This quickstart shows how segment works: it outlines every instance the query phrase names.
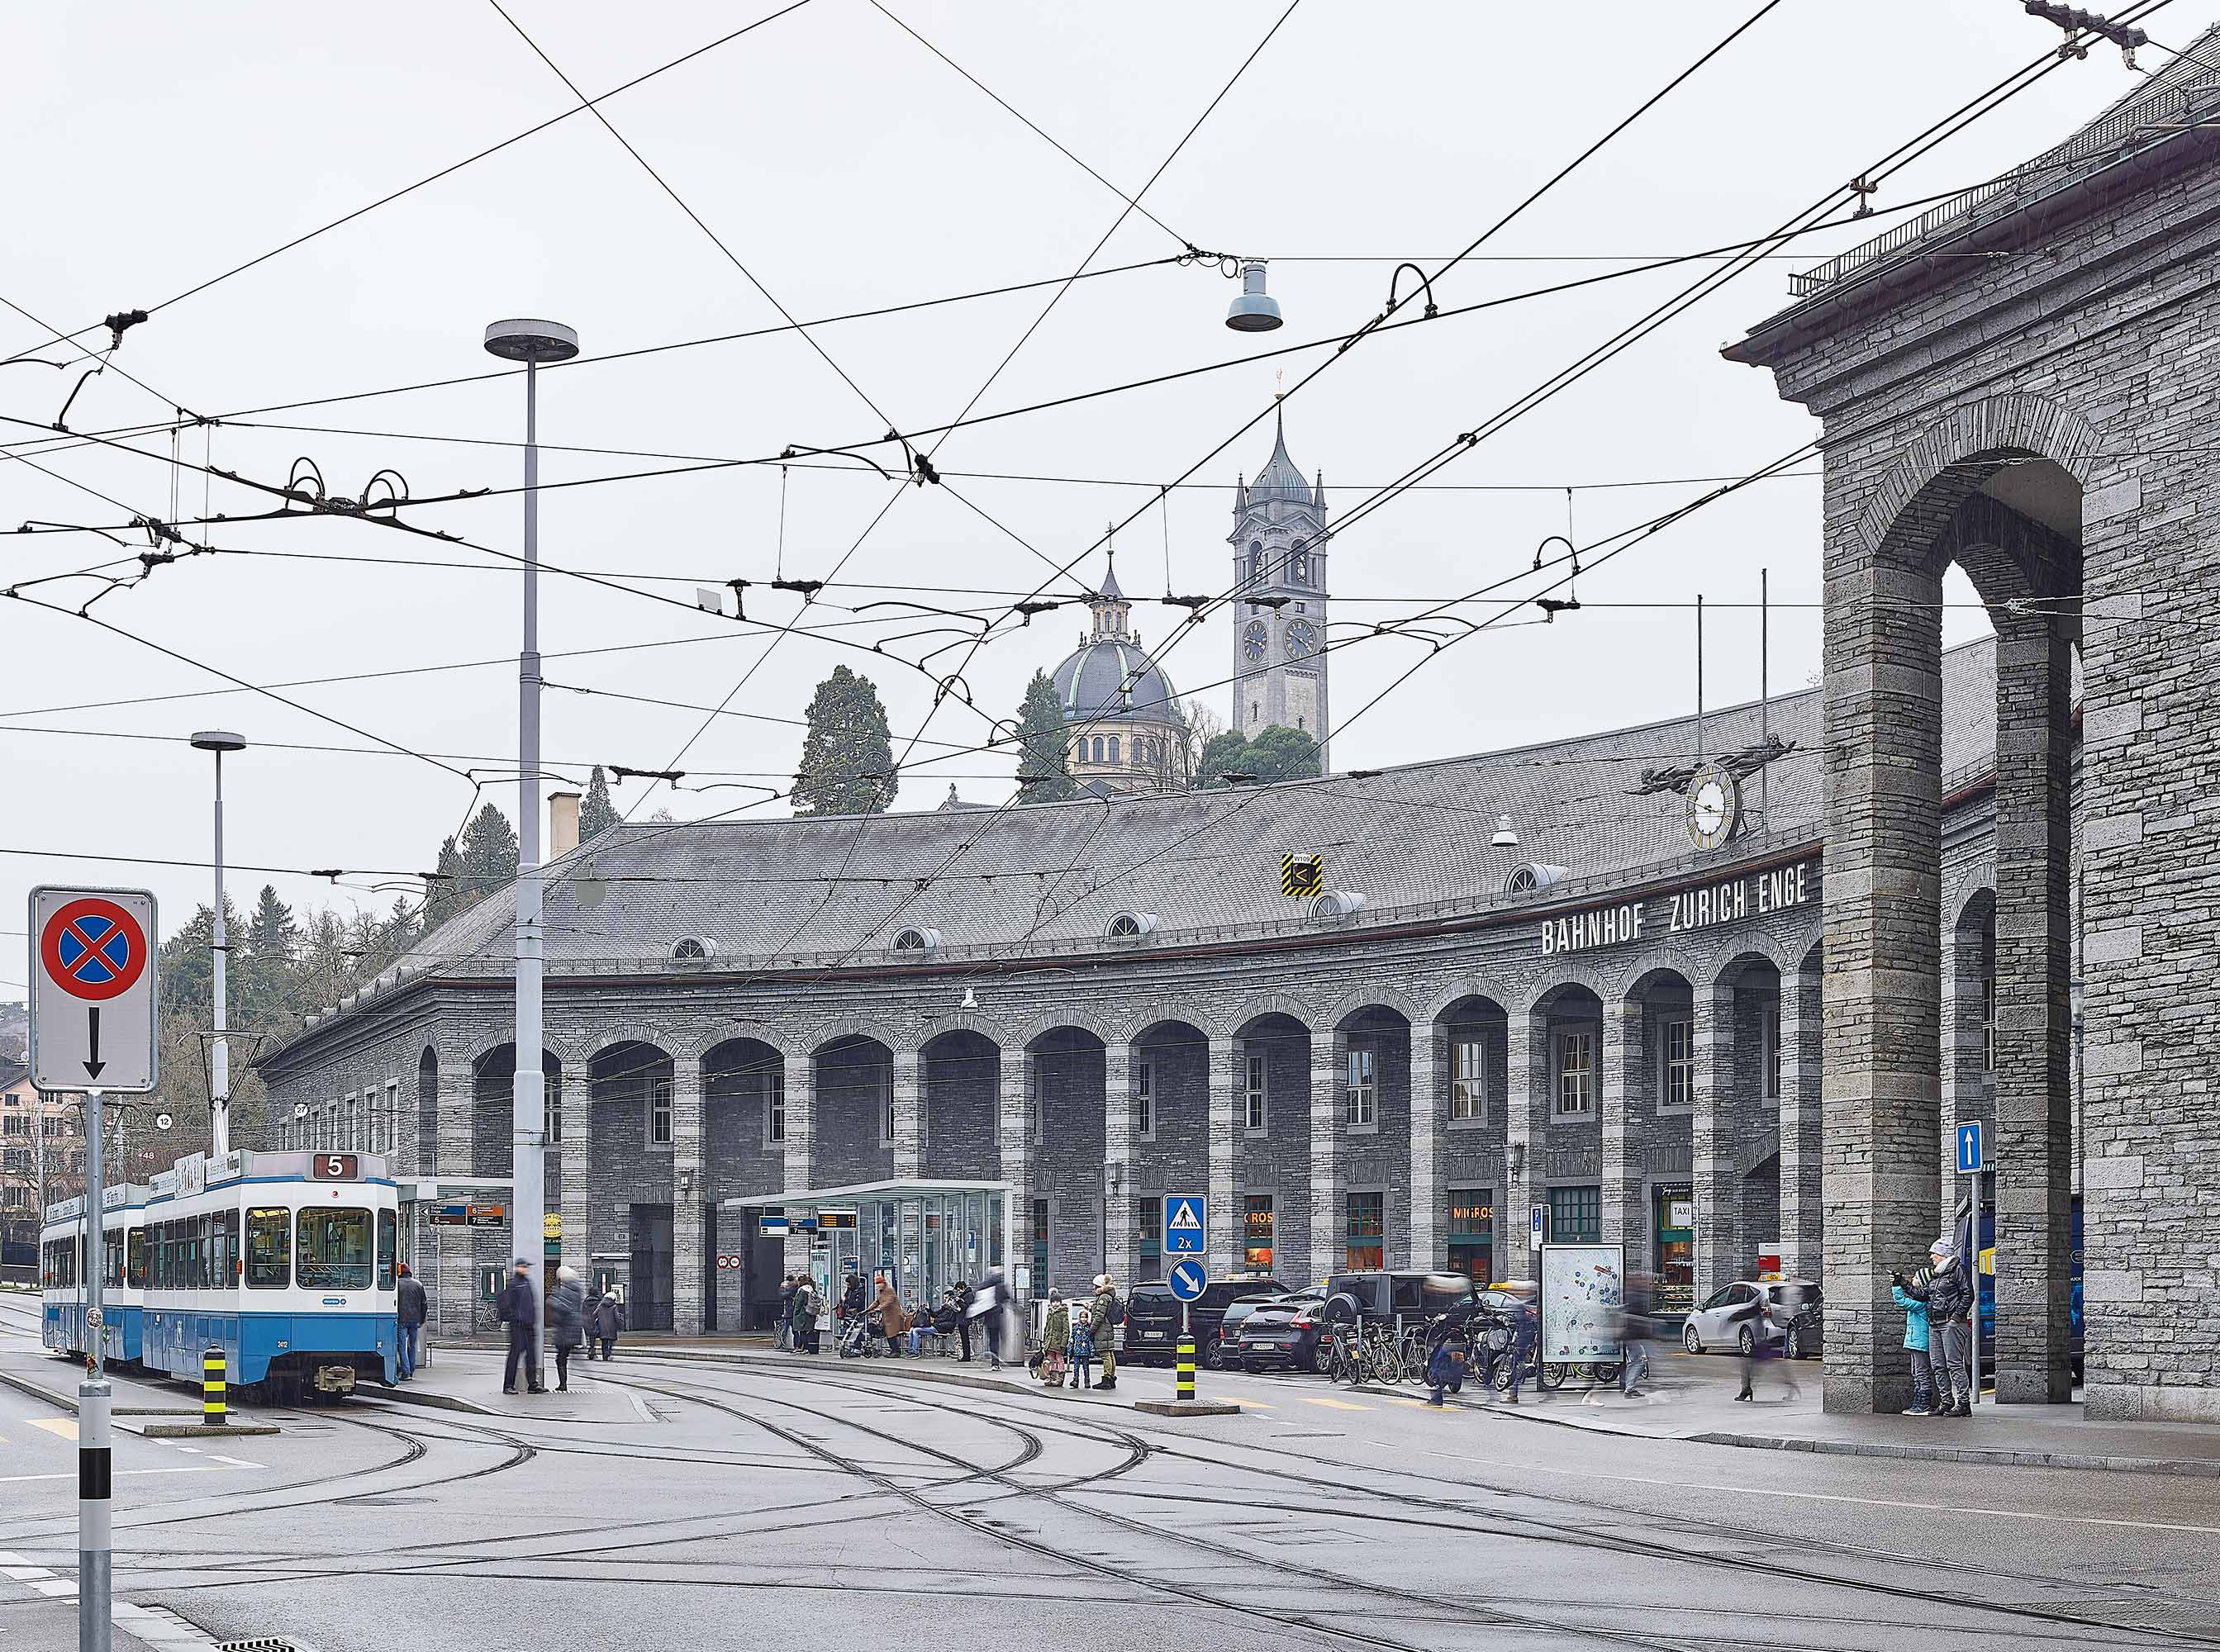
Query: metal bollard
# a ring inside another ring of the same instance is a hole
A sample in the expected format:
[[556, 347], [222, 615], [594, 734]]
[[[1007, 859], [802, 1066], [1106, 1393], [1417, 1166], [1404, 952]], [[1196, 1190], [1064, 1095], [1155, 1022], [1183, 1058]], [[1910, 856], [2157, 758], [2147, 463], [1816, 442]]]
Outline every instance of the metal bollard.
[[221, 1347], [210, 1347], [203, 1352], [203, 1425], [223, 1426], [228, 1423], [226, 1399], [227, 1388], [227, 1362], [224, 1352]]
[[1179, 1338], [1176, 1348], [1175, 1385], [1175, 1400], [1190, 1400], [1195, 1398], [1195, 1343], [1191, 1336], [1183, 1335]]

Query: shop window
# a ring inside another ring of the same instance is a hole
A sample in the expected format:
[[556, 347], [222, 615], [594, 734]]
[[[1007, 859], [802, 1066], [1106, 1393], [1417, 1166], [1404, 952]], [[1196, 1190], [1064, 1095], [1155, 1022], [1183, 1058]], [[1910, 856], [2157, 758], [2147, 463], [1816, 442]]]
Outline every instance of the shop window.
[[1028, 1247], [1032, 1268], [1032, 1294], [1037, 1298], [1045, 1297], [1050, 1286], [1051, 1219], [1049, 1201], [1045, 1199], [1034, 1199], [1031, 1203], [1031, 1219]]
[[1695, 1026], [1693, 1018], [1681, 1017], [1666, 1020], [1662, 1025], [1662, 1069], [1659, 1076], [1661, 1107], [1668, 1111], [1692, 1111], [1696, 1095]]
[[1347, 1194], [1345, 1207], [1345, 1266], [1351, 1269], [1376, 1269], [1384, 1266], [1384, 1194], [1376, 1191]]
[[1554, 1113], [1559, 1117], [1584, 1117], [1591, 1114], [1593, 1107], [1593, 1034], [1588, 1032], [1578, 1031], [1561, 1033], [1557, 1039], [1557, 1079]]
[[1245, 1058], [1244, 1127], [1250, 1131], [1263, 1132], [1267, 1129], [1268, 1065], [1265, 1056], [1252, 1053]]
[[1653, 1193], [1654, 1273], [1656, 1277], [1655, 1306], [1659, 1312], [1684, 1312], [1694, 1306], [1694, 1207], [1692, 1188], [1686, 1184], [1657, 1187]]
[[1274, 1196], [1268, 1194], [1244, 1195], [1243, 1216], [1244, 1268], [1250, 1272], [1269, 1272], [1274, 1266], [1275, 1217]]
[[1580, 1187], [1554, 1188], [1549, 1190], [1549, 1240], [1553, 1243], [1600, 1243], [1600, 1188], [1591, 1185]]
[[1347, 1058], [1344, 1121], [1350, 1127], [1368, 1129], [1376, 1127], [1376, 1052], [1368, 1048], [1350, 1050]]
[[1453, 1123], [1480, 1123], [1485, 1121], [1485, 1045], [1479, 1040], [1457, 1041], [1451, 1046], [1452, 1070], [1450, 1118]]
[[1493, 1189], [1479, 1188], [1452, 1188], [1449, 1194], [1448, 1256], [1450, 1268], [1484, 1284], [1491, 1275], [1494, 1216]]

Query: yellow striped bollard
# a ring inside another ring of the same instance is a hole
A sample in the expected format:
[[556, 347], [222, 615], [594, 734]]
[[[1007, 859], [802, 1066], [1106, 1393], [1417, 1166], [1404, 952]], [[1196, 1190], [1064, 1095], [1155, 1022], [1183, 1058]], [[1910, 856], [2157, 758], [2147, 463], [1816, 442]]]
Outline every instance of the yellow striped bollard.
[[220, 1426], [227, 1424], [227, 1364], [225, 1354], [221, 1347], [209, 1347], [203, 1353], [203, 1425]]
[[1195, 1343], [1191, 1336], [1182, 1334], [1176, 1343], [1175, 1387], [1175, 1400], [1190, 1400], [1195, 1398]]

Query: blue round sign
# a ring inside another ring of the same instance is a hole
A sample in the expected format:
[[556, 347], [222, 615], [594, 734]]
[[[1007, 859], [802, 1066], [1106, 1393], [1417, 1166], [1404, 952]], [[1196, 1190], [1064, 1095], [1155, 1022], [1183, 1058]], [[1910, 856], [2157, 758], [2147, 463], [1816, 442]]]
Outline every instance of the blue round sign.
[[1189, 1259], [1182, 1259], [1175, 1263], [1167, 1275], [1166, 1281], [1174, 1296], [1182, 1302], [1190, 1303], [1201, 1299], [1207, 1284], [1207, 1271], [1200, 1262]]

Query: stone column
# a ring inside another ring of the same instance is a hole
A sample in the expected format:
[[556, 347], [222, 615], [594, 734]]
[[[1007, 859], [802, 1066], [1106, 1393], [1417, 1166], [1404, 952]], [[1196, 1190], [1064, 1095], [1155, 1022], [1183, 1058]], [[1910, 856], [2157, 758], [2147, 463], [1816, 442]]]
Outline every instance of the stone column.
[[1431, 1269], [1446, 1265], [1446, 1245], [1442, 1236], [1446, 1206], [1440, 1169], [1444, 1142], [1444, 1084], [1449, 1069], [1447, 1030], [1437, 1021], [1412, 1025], [1410, 1039], [1410, 1145], [1409, 1219], [1403, 1265]]
[[558, 1079], [562, 1140], [559, 1150], [562, 1169], [560, 1211], [563, 1225], [562, 1249], [564, 1263], [578, 1269], [582, 1287], [592, 1285], [591, 1189], [591, 1101], [588, 1079], [584, 1067], [565, 1064]]
[[[1016, 1252], [1003, 1258], [1006, 1281], [1015, 1281], [1014, 1267], [1032, 1267], [1030, 1243], [1033, 1174], [1032, 1120], [1038, 1109], [1040, 1092], [1040, 1056], [1029, 1050], [1023, 1052], [1020, 1083], [1001, 1086], [997, 1097], [997, 1128], [999, 1178], [1011, 1184], [1007, 1193], [1010, 1241]], [[980, 1260], [969, 1276], [975, 1284], [989, 1265], [993, 1242], [983, 1239]]]
[[1740, 1166], [1738, 1163], [1735, 1075], [1736, 1053], [1733, 989], [1726, 983], [1698, 984], [1693, 999], [1696, 1094], [1692, 1129], [1693, 1193], [1696, 1205], [1694, 1294], [1699, 1302], [1724, 1285], [1748, 1275], [1754, 1262], [1754, 1237], [1743, 1232]]
[[1821, 1185], [1822, 1118], [1819, 985], [1818, 975], [1791, 972], [1781, 976], [1779, 1032], [1780, 1088], [1778, 1175], [1782, 1271], [1790, 1276], [1821, 1280], [1824, 1271]]
[[914, 1049], [893, 1051], [892, 1068], [894, 1122], [893, 1174], [896, 1180], [914, 1179], [920, 1175], [922, 1134], [922, 1100], [920, 1052]]
[[[806, 1191], [812, 1186], [815, 1118], [816, 1061], [812, 1052], [785, 1059], [783, 1066], [786, 1126], [781, 1190], [792, 1194]], [[787, 1273], [807, 1272], [811, 1260], [811, 1236], [790, 1229], [783, 1250], [783, 1267]], [[798, 1212], [791, 1206], [786, 1210], [790, 1222]]]
[[[469, 1336], [476, 1327], [477, 1282], [475, 1274], [476, 1229], [465, 1227], [441, 1229], [435, 1243], [437, 1280], [431, 1302], [431, 1320], [439, 1335]], [[438, 1176], [449, 1180], [467, 1180], [474, 1172], [472, 1132], [475, 1089], [471, 1063], [441, 1062], [437, 1068], [437, 1125], [435, 1151]]]
[[1238, 1270], [1243, 1248], [1241, 1199], [1236, 1175], [1236, 1144], [1240, 1120], [1242, 1061], [1239, 1042], [1227, 1038], [1212, 1038], [1207, 1051], [1208, 1192], [1209, 1200], [1208, 1261], [1212, 1277], [1223, 1277]]
[[1124, 1043], [1106, 1043], [1104, 1072], [1105, 1164], [1101, 1186], [1104, 1254], [1101, 1265], [1124, 1289], [1129, 1287], [1138, 1274], [1138, 1228], [1134, 1213], [1134, 1060], [1132, 1046]]
[[1601, 1231], [1605, 1242], [1624, 1244], [1628, 1272], [1650, 1272], [1649, 1216], [1644, 1182], [1645, 1119], [1638, 1113], [1643, 1065], [1649, 1057], [1644, 1042], [1645, 1014], [1643, 1003], [1623, 999], [1604, 1003], [1600, 1053]]
[[674, 1058], [672, 1104], [673, 1328], [677, 1336], [698, 1336], [704, 1331], [705, 1274], [713, 1261], [704, 1253], [704, 1165], [703, 1069], [699, 1058]]
[[1345, 1082], [1347, 1040], [1344, 1032], [1312, 1031], [1310, 1041], [1309, 1119], [1311, 1159], [1310, 1276], [1315, 1281], [1341, 1269], [1344, 1257], [1341, 1247], [1344, 1216], [1338, 1154], [1338, 1134]]
[[1826, 1408], [1832, 1412], [1899, 1412], [1909, 1400], [1909, 1366], [1889, 1288], [1889, 1273], [1925, 1252], [1936, 1203], [1939, 1066], [1940, 573], [1907, 565], [1894, 542], [1934, 537], [1940, 508], [1915, 502], [1878, 552], [1859, 537], [1856, 514], [1830, 496], [1826, 570], [1824, 727], [1827, 774], [1824, 1172], [1827, 1330]]
[[1537, 1280], [1539, 1258], [1530, 1245], [1530, 1208], [1546, 1200], [1547, 1120], [1549, 1116], [1550, 1069], [1546, 1016], [1513, 1010], [1509, 1015], [1506, 1027], [1507, 1053], [1505, 1105], [1506, 1151], [1504, 1204], [1498, 1221], [1503, 1231], [1503, 1274], [1512, 1279]]
[[1998, 1399], [2000, 1402], [2060, 1403], [2070, 1399], [2069, 1222], [2073, 1170], [2070, 979], [2072, 968], [2070, 765], [2072, 646], [2065, 615], [2019, 614], [1999, 623], [1997, 646], [1998, 757], [1995, 802], [1997, 856], [1995, 1144], [1997, 1225]]

